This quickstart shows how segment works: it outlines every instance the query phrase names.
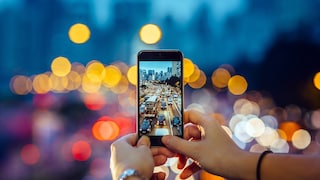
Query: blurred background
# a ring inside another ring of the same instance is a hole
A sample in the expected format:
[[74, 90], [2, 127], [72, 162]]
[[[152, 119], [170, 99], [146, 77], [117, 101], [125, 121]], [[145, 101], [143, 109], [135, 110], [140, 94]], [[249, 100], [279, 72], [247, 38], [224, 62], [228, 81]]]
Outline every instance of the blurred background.
[[[0, 179], [79, 179], [84, 180], [111, 179], [109, 167], [109, 146], [116, 139], [127, 133], [135, 132], [136, 98], [136, 56], [138, 51], [144, 49], [179, 49], [184, 53], [185, 75], [185, 109], [193, 108], [210, 114], [220, 122], [238, 146], [249, 151], [260, 152], [266, 149], [281, 153], [320, 154], [320, 38], [320, 0], [271, 0], [267, 1], [231, 0], [178, 0], [174, 1], [126, 0], [0, 0], [0, 148]], [[168, 179], [177, 179], [176, 159], [172, 158], [164, 166], [158, 167], [154, 171], [166, 171]], [[223, 179], [205, 172], [200, 172], [189, 179]]]

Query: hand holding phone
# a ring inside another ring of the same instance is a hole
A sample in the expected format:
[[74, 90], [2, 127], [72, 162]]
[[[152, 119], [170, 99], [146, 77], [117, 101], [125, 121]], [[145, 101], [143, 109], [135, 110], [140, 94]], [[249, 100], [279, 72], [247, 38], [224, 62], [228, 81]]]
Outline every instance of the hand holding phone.
[[183, 138], [183, 54], [178, 50], [143, 50], [138, 53], [137, 63], [138, 71], [138, 81], [137, 85], [138, 99], [138, 110], [137, 115], [138, 133], [139, 137], [146, 135], [150, 137], [152, 147], [153, 146], [162, 146], [161, 137], [165, 135], [175, 135]]

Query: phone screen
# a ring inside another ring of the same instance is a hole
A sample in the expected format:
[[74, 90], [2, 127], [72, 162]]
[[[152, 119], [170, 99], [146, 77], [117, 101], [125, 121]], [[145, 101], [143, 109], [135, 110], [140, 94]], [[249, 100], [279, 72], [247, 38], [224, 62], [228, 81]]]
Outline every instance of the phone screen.
[[152, 147], [153, 146], [162, 146], [161, 137], [165, 135], [175, 135], [181, 137], [183, 136], [183, 61], [183, 57], [181, 52], [177, 50], [150, 50], [148, 51], [140, 51], [138, 54], [138, 60], [137, 64], [138, 70], [138, 94], [138, 108], [137, 128], [139, 136], [146, 135], [150, 137]]

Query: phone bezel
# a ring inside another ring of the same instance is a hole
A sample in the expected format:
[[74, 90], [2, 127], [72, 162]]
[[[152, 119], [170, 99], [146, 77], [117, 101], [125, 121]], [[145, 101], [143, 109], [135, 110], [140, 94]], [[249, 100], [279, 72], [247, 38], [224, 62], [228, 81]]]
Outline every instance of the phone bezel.
[[[139, 139], [142, 135], [139, 131], [140, 126], [139, 119], [139, 111], [140, 105], [139, 107], [140, 94], [139, 90], [140, 82], [139, 83], [140, 79], [139, 71], [140, 67], [139, 65], [139, 61], [148, 61], [152, 60], [159, 61], [168, 61], [177, 60], [181, 61], [181, 113], [181, 124], [182, 122], [181, 129], [181, 134], [177, 135], [177, 136], [182, 138], [184, 133], [183, 130], [183, 124], [184, 126], [183, 119], [184, 99], [184, 94], [183, 73], [183, 55], [181, 51], [177, 50], [174, 50], [163, 49], [159, 50], [142, 50], [138, 52], [137, 59], [137, 89], [137, 107], [136, 114], [137, 112], [136, 121], [136, 132], [138, 133]], [[146, 135], [150, 138], [151, 144], [151, 146], [163, 146], [161, 139], [164, 136], [156, 136]]]

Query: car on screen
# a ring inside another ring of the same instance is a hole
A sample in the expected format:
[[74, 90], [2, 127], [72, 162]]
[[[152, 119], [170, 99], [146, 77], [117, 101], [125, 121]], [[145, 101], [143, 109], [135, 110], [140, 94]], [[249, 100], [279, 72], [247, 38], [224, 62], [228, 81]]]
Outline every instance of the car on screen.
[[175, 116], [172, 120], [172, 125], [178, 127], [181, 125], [181, 121], [180, 121], [179, 117]]
[[165, 117], [164, 114], [159, 114], [157, 120], [157, 125], [161, 126], [166, 125]]
[[145, 134], [152, 132], [151, 131], [151, 124], [149, 120], [148, 119], [144, 119], [140, 126], [140, 130], [139, 128], [140, 133]]

